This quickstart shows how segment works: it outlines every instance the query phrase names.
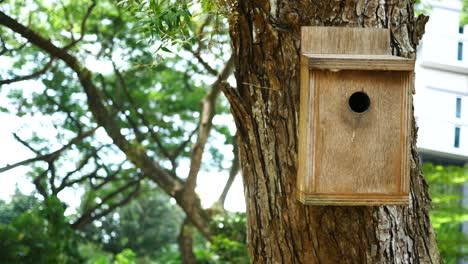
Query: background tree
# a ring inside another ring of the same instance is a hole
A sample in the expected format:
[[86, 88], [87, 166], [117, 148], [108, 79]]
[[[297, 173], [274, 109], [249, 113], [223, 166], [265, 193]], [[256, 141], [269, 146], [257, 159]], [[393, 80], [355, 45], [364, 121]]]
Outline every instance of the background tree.
[[23, 209], [30, 205], [30, 201], [25, 202], [24, 196], [18, 194], [13, 198], [19, 198], [24, 202], [19, 202], [14, 200], [8, 205], [27, 205], [21, 209], [17, 207], [13, 212], [17, 215], [7, 223], [0, 224], [0, 259], [0, 263], [80, 263], [82, 259], [77, 249], [78, 237], [69, 226], [63, 214], [65, 209], [63, 204], [55, 197], [51, 197], [44, 201], [44, 206], [29, 208], [23, 211]]
[[141, 263], [151, 263], [168, 254], [168, 252], [173, 252], [177, 253], [177, 240], [179, 228], [183, 221], [183, 214], [177, 206], [171, 204], [168, 197], [155, 187], [145, 186], [142, 191], [141, 195], [137, 198], [132, 200], [127, 206], [117, 209], [112, 213], [100, 219], [99, 221], [85, 227], [83, 231], [87, 240], [102, 246], [102, 250], [115, 254], [117, 254], [127, 248], [132, 249]]
[[17, 187], [13, 196], [10, 202], [8, 203], [0, 199], [0, 223], [5, 225], [9, 224], [16, 218], [20, 215], [33, 209], [41, 203], [34, 197], [34, 194], [30, 195], [26, 195], [20, 192], [20, 191]]
[[[210, 225], [211, 218], [218, 210], [204, 210], [195, 191], [198, 174], [209, 169], [229, 170], [230, 165], [222, 163], [220, 147], [232, 146], [234, 132], [221, 124], [212, 124], [216, 113], [227, 113], [227, 103], [219, 100], [220, 91], [233, 69], [229, 49], [225, 48], [229, 40], [221, 20], [209, 13], [193, 13], [189, 2], [176, 2], [162, 1], [117, 3], [113, 1], [2, 1], [0, 15], [1, 56], [9, 65], [2, 68], [0, 84], [3, 92], [8, 94], [10, 101], [2, 110], [23, 117], [34, 116], [42, 119], [48, 128], [47, 133], [40, 134], [32, 127], [20, 131], [13, 136], [33, 153], [34, 157], [0, 168], [2, 172], [24, 165], [32, 167], [29, 176], [44, 200], [59, 198], [67, 189], [85, 190], [79, 210], [71, 219], [70, 228], [81, 230], [136, 198], [145, 182], [151, 181], [172, 198], [183, 211], [187, 220], [182, 222], [180, 230], [189, 230], [192, 225], [207, 239], [211, 240], [216, 231]], [[192, 233], [180, 232], [179, 244], [185, 263], [195, 262], [192, 246]], [[234, 158], [229, 180], [217, 204], [223, 205], [226, 194], [238, 170], [236, 154], [231, 154]], [[154, 8], [150, 21], [142, 20], [138, 15], [138, 8]], [[201, 163], [204, 152], [211, 157], [211, 162], [203, 167]], [[217, 141], [217, 148], [206, 148], [207, 141]], [[146, 30], [145, 22], [151, 22], [150, 28], [157, 31]], [[27, 80], [39, 80], [32, 87]]]
[[[0, 263], [46, 263], [55, 262], [100, 264], [115, 263], [150, 263], [173, 264], [182, 263], [180, 253], [178, 249], [178, 230], [183, 220], [183, 215], [180, 209], [169, 201], [169, 197], [153, 186], [143, 186], [141, 194], [124, 207], [118, 208], [112, 213], [89, 224], [80, 230], [73, 230], [68, 223], [70, 217], [64, 216], [65, 204], [57, 200], [53, 203], [49, 202], [44, 203], [38, 199], [36, 194], [24, 195], [17, 190], [9, 202], [0, 200], [0, 236], [2, 240], [0, 244]], [[245, 213], [229, 213], [221, 215], [217, 215], [209, 226], [218, 234], [209, 242], [201, 236], [199, 232], [194, 232], [194, 253], [199, 263], [248, 263], [246, 244]], [[55, 212], [52, 217], [51, 212]]]

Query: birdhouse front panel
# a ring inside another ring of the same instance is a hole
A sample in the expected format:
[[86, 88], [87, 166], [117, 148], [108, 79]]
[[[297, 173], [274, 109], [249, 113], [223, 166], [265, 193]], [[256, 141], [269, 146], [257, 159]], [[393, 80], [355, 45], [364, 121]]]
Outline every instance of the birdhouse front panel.
[[318, 193], [399, 193], [399, 179], [402, 172], [402, 159], [404, 155], [401, 142], [406, 134], [402, 130], [407, 127], [402, 125], [402, 117], [392, 112], [403, 113], [405, 90], [400, 88], [406, 84], [407, 75], [400, 72], [385, 72], [380, 74], [370, 71], [342, 71], [334, 73], [329, 71], [312, 72], [316, 79], [315, 85], [317, 110], [315, 114], [317, 121], [317, 128], [314, 132], [316, 140], [315, 147], [316, 151], [322, 154], [314, 156], [315, 170], [317, 176], [315, 180], [315, 188]]
[[[341, 205], [361, 205], [404, 204], [408, 203], [409, 181], [409, 120], [411, 108], [410, 96], [413, 74], [414, 61], [381, 53], [384, 45], [373, 39], [377, 48], [373, 49], [367, 44], [358, 45], [367, 41], [358, 37], [359, 30], [369, 33], [363, 29], [330, 28], [331, 32], [324, 28], [308, 28], [303, 31], [303, 39], [315, 39], [316, 42], [331, 43], [326, 50], [334, 52], [338, 50], [345, 54], [319, 53], [314, 48], [322, 52], [324, 48], [317, 47], [304, 51], [301, 63], [301, 87], [299, 133], [299, 146], [297, 194], [300, 201], [306, 204]], [[358, 48], [368, 45], [370, 54], [357, 54], [350, 44], [343, 44], [343, 40], [335, 40], [337, 36], [345, 39], [350, 34]], [[379, 37], [390, 35], [383, 30], [372, 30]], [[327, 42], [322, 38], [333, 38]], [[314, 46], [305, 44], [302, 48]], [[389, 43], [388, 39], [381, 42]], [[315, 38], [323, 39], [318, 42]]]

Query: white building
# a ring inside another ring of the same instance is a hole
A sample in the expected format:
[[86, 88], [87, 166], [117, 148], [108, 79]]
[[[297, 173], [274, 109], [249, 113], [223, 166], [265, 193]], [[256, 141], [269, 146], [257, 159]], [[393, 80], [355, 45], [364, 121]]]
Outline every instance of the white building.
[[[468, 166], [468, 26], [460, 27], [460, 15], [462, 4], [460, 0], [441, 0], [429, 2], [432, 7], [429, 21], [426, 27], [426, 32], [418, 50], [416, 68], [416, 94], [414, 98], [416, 122], [419, 128], [417, 145], [423, 161], [431, 161], [436, 163]], [[462, 190], [464, 198], [462, 204], [468, 205], [468, 182]], [[468, 221], [460, 226], [463, 233], [468, 234]], [[459, 260], [458, 264], [468, 264], [468, 260]]]
[[426, 26], [426, 32], [418, 50], [418, 54], [416, 66], [416, 80], [415, 111], [416, 120], [419, 127], [418, 146], [423, 159], [458, 165], [468, 165], [468, 27], [460, 27], [460, 21], [461, 1], [453, 0], [431, 1], [432, 8], [429, 21]]

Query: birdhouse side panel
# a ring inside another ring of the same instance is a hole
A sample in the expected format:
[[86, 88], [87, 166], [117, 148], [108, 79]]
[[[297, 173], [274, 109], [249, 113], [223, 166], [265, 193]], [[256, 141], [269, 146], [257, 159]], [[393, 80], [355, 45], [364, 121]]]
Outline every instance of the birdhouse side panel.
[[307, 58], [301, 58], [301, 84], [300, 97], [299, 120], [298, 150], [298, 171], [297, 186], [298, 190], [308, 190], [313, 189], [313, 174], [312, 170], [313, 166], [311, 157], [313, 148], [311, 130], [312, 132], [312, 126], [311, 121], [313, 118], [313, 112], [314, 80], [313, 76], [311, 78], [307, 62]]

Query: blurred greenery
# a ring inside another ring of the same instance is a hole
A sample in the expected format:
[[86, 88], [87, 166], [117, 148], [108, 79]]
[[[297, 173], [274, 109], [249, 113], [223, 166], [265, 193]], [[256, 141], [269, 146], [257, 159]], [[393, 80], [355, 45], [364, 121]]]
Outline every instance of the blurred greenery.
[[[117, 146], [91, 114], [88, 97], [76, 75], [65, 63], [2, 26], [0, 30], [0, 54], [5, 64], [0, 66], [0, 91], [2, 102], [1, 111], [18, 118], [23, 125], [15, 132], [15, 139], [39, 159], [28, 163], [27, 179], [36, 186], [36, 192], [30, 196], [17, 192], [9, 203], [0, 200], [0, 222], [3, 234], [9, 237], [1, 242], [12, 247], [11, 255], [1, 254], [5, 262], [33, 260], [39, 247], [43, 247], [43, 258], [36, 258], [36, 263], [180, 263], [177, 241], [180, 227], [185, 215], [173, 198], [180, 189], [165, 193], [155, 185], [157, 175], [151, 175], [137, 162], [128, 162], [129, 151]], [[202, 100], [210, 92], [218, 74], [223, 68], [231, 53], [225, 20], [221, 17], [218, 0], [180, 1], [158, 0], [144, 1], [122, 0], [79, 1], [67, 0], [0, 1], [1, 11], [47, 39], [74, 57], [84, 66], [90, 68], [102, 104], [118, 125], [112, 128], [118, 130], [128, 145], [135, 146], [174, 180], [177, 185], [183, 186], [188, 173], [192, 146], [195, 141], [200, 122]], [[234, 131], [227, 126], [231, 121], [228, 103], [224, 97], [219, 97], [214, 106], [216, 114], [222, 121], [214, 122], [204, 153], [200, 173], [221, 172], [228, 175], [233, 154], [225, 149], [232, 149]], [[222, 252], [216, 248], [234, 241], [224, 239], [213, 246], [198, 234], [199, 238], [194, 250], [201, 254], [225, 259]], [[71, 193], [79, 193], [80, 204], [75, 208], [67, 208], [65, 197]], [[43, 72], [31, 80], [2, 84], [1, 82], [38, 72]], [[35, 228], [31, 240], [19, 239], [29, 228]], [[46, 212], [53, 213], [55, 217], [45, 220]], [[90, 130], [89, 136], [74, 140]], [[245, 254], [235, 243], [238, 254]]]
[[[0, 263], [54, 263], [123, 264], [138, 263], [177, 264], [181, 263], [177, 242], [178, 233], [183, 217], [182, 211], [170, 202], [169, 197], [160, 191], [156, 191], [148, 186], [141, 195], [125, 207], [119, 208], [114, 213], [100, 219], [82, 230], [72, 230], [68, 222], [71, 218], [64, 215], [65, 205], [56, 198], [51, 198], [46, 201], [39, 200], [35, 194], [27, 195], [17, 191], [9, 202], [0, 201], [0, 239]], [[229, 263], [238, 264], [249, 263], [246, 245], [246, 218], [245, 213], [232, 213], [226, 212], [215, 217], [212, 224], [217, 233], [211, 243], [196, 232], [194, 250], [200, 264], [214, 264]]]
[[415, 3], [415, 15], [418, 16], [421, 14], [428, 15], [430, 15], [431, 10], [432, 12], [432, 7], [431, 3], [430, 3], [426, 1], [416, 0]]
[[183, 219], [183, 213], [179, 208], [170, 202], [170, 198], [156, 187], [146, 186], [139, 197], [135, 199], [125, 207], [119, 208], [112, 213], [100, 219], [91, 225], [86, 226], [83, 232], [87, 241], [93, 241], [94, 244], [100, 245], [102, 250], [113, 254], [117, 254], [127, 249], [132, 249], [138, 258], [143, 262], [143, 258], [149, 259], [157, 261], [159, 257], [165, 254], [171, 254], [171, 250], [177, 251], [177, 238], [180, 226]]
[[195, 253], [200, 264], [220, 264], [224, 263], [233, 264], [245, 264], [249, 263], [248, 253], [246, 245], [246, 214], [238, 212], [234, 213], [227, 212], [226, 214], [216, 216], [211, 224], [216, 231], [217, 235], [214, 236], [212, 242], [208, 242], [199, 235], [196, 238]]
[[31, 210], [39, 205], [41, 203], [32, 195], [26, 195], [22, 194], [17, 186], [14, 193], [15, 194], [11, 197], [11, 201], [8, 203], [0, 199], [0, 224], [7, 225], [9, 224], [16, 218], [20, 215]]
[[[13, 199], [11, 203], [16, 210], [13, 214], [17, 215], [8, 223], [0, 224], [0, 263], [80, 263], [81, 259], [77, 250], [77, 237], [66, 221], [64, 214], [64, 206], [56, 197], [51, 197], [38, 206], [22, 211], [29, 203], [31, 199], [22, 199], [20, 202]], [[15, 193], [20, 199], [25, 197], [21, 194]], [[15, 207], [18, 203], [22, 206]]]
[[425, 163], [422, 168], [430, 188], [430, 193], [433, 203], [434, 208], [430, 212], [430, 216], [432, 224], [437, 234], [438, 246], [445, 263], [457, 263], [457, 260], [462, 259], [468, 260], [468, 236], [461, 231], [461, 224], [468, 221], [468, 197], [463, 197], [462, 189], [464, 184], [468, 184], [468, 168], [464, 167], [435, 165], [429, 163]]
[[[173, 205], [165, 194], [147, 186], [139, 197], [126, 206], [88, 226], [81, 232], [75, 232], [71, 230], [64, 215], [64, 205], [56, 199], [42, 202], [32, 195], [25, 195], [17, 191], [9, 203], [0, 200], [0, 238], [0, 263], [82, 263], [180, 263], [180, 254], [177, 247], [178, 228], [184, 216], [177, 207]], [[455, 263], [459, 259], [468, 257], [468, 237], [461, 232], [461, 223], [468, 220], [468, 212], [462, 203], [462, 185], [468, 181], [468, 168], [436, 165], [424, 163], [423, 170], [429, 185], [434, 207], [431, 213], [431, 221], [436, 231], [440, 251], [446, 263]], [[200, 263], [249, 263], [246, 245], [246, 213], [227, 213], [216, 216], [211, 224], [217, 233], [211, 242], [206, 241], [200, 234], [196, 235], [194, 251]]]
[[461, 25], [465, 25], [468, 24], [468, 0], [462, 0], [462, 10], [460, 20]]

